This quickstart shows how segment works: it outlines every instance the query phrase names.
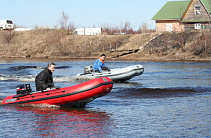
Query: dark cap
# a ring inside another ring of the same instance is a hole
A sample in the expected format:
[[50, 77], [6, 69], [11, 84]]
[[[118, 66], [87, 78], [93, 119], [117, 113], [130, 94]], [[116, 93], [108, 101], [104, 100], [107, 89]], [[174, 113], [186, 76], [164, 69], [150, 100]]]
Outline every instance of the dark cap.
[[102, 54], [101, 57], [103, 56], [107, 57], [106, 56], [105, 54]]

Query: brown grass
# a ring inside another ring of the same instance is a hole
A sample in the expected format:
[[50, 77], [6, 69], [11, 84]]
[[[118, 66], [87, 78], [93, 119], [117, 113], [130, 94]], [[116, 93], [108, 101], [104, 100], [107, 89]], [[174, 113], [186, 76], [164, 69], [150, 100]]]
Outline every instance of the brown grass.
[[[211, 58], [211, 41], [210, 37], [211, 33], [207, 31], [201, 31], [177, 32], [165, 33], [161, 34], [151, 33], [146, 34], [126, 35], [109, 35], [87, 36], [75, 35], [71, 34], [67, 34], [68, 32], [64, 30], [54, 29], [36, 29], [29, 31], [22, 32], [6, 31], [0, 31], [0, 57], [31, 57], [48, 58], [46, 57], [55, 58], [77, 58], [81, 57], [83, 58], [92, 57], [97, 58], [100, 54], [105, 53], [109, 57], [133, 58], [142, 60], [145, 59], [181, 59], [181, 60], [197, 58]], [[127, 50], [134, 50], [139, 48], [139, 52], [126, 55]], [[117, 56], [119, 55], [125, 55], [123, 56]]]

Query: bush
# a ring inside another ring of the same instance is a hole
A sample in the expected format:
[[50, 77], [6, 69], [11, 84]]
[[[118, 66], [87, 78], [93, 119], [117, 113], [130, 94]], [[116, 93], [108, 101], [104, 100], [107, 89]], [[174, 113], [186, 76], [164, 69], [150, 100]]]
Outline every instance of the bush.
[[206, 31], [207, 32], [203, 32], [196, 36], [195, 35], [194, 41], [195, 39], [194, 43], [193, 43], [191, 48], [190, 51], [193, 52], [194, 55], [202, 57], [207, 57], [211, 55], [211, 33], [210, 33]]

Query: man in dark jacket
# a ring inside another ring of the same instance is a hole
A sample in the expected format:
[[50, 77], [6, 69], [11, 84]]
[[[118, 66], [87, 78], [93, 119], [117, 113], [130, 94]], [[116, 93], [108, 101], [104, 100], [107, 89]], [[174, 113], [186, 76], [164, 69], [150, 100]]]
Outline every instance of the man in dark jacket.
[[53, 87], [55, 87], [53, 81], [52, 73], [54, 72], [55, 68], [55, 64], [54, 62], [50, 62], [48, 65], [48, 67], [47, 67], [36, 76], [35, 81], [36, 85], [36, 89], [37, 91], [48, 90]]

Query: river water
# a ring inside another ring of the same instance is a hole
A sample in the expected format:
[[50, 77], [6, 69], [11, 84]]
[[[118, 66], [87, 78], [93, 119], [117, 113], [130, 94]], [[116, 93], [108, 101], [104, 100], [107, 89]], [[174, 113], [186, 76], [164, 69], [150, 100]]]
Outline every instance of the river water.
[[[114, 83], [112, 91], [105, 96], [98, 98], [91, 102], [84, 108], [59, 108], [20, 106], [0, 106], [0, 137], [40, 137], [100, 137], [104, 138], [113, 137], [189, 137], [211, 137], [211, 63], [172, 62], [142, 62], [110, 60], [105, 63], [110, 68], [124, 67], [139, 64], [143, 65], [145, 70], [143, 74], [135, 77], [128, 81], [123, 83]], [[57, 68], [53, 74], [55, 85], [61, 87], [66, 87], [81, 83], [83, 81], [77, 81], [74, 76], [78, 73], [83, 72], [84, 66], [93, 65], [94, 60], [57, 60], [47, 59], [43, 60], [33, 59], [0, 59], [0, 97], [1, 101], [5, 97], [16, 93], [16, 86], [19, 84], [29, 83], [34, 91], [35, 89], [34, 77], [47, 65], [48, 61], [54, 61]]]

